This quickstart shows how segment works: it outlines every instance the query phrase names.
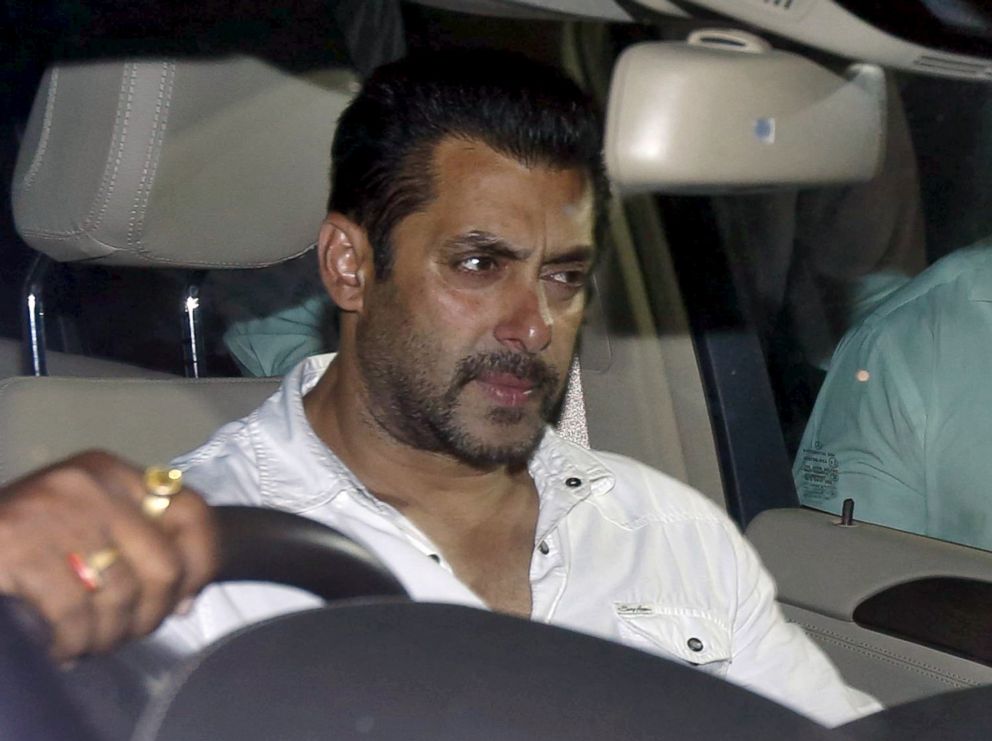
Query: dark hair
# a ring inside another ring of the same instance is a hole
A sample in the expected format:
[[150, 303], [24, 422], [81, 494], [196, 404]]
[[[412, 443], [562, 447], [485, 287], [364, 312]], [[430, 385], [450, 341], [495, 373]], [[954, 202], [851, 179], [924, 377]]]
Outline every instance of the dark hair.
[[602, 233], [609, 190], [602, 158], [602, 125], [593, 103], [572, 80], [559, 70], [513, 53], [490, 50], [450, 50], [419, 53], [376, 69], [340, 118], [332, 147], [332, 171], [329, 209], [345, 214], [365, 229], [373, 247], [377, 277], [387, 277], [392, 263], [390, 237], [393, 229], [403, 218], [425, 207], [435, 196], [432, 164], [434, 148], [443, 138], [451, 136], [479, 140], [495, 150], [528, 165], [542, 165], [557, 169], [583, 169], [588, 173], [594, 191], [597, 237]]

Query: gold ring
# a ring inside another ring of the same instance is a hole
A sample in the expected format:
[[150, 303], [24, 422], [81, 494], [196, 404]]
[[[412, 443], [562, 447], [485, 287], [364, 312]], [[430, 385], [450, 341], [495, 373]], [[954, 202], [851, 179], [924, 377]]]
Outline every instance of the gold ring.
[[86, 558], [75, 552], [68, 553], [67, 560], [70, 567], [89, 591], [95, 591], [102, 587], [104, 582], [103, 573], [113, 565], [120, 557], [120, 553], [116, 548], [108, 547], [93, 553]]
[[147, 492], [140, 502], [143, 513], [148, 517], [155, 518], [161, 517], [171, 504], [171, 498], [182, 489], [182, 471], [176, 468], [169, 468], [158, 466], [153, 466], [146, 469], [143, 476], [144, 486]]

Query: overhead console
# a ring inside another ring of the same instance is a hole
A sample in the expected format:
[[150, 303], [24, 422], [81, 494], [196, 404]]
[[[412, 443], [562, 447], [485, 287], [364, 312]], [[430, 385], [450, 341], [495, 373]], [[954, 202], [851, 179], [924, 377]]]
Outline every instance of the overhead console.
[[[691, 13], [695, 9], [708, 10], [795, 41], [855, 60], [873, 62], [887, 67], [927, 74], [992, 82], [992, 12], [984, 0], [901, 0], [897, 3], [874, 0], [680, 0], [679, 4]], [[632, 0], [641, 6], [667, 14], [672, 6], [670, 0]]]

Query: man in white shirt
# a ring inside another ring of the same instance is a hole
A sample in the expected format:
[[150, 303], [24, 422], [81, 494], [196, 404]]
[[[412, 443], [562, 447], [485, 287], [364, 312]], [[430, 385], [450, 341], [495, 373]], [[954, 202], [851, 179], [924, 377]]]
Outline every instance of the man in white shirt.
[[[455, 602], [551, 622], [633, 645], [726, 677], [832, 726], [879, 706], [845, 686], [836, 671], [798, 627], [787, 624], [775, 604], [773, 583], [731, 522], [702, 496], [656, 471], [618, 455], [590, 452], [559, 439], [546, 427], [562, 394], [581, 322], [607, 194], [598, 121], [587, 98], [562, 74], [512, 55], [474, 52], [430, 54], [377, 70], [339, 121], [332, 153], [332, 197], [316, 250], [322, 282], [342, 313], [338, 355], [304, 361], [264, 405], [177, 462], [187, 482], [214, 503], [246, 503], [288, 509], [333, 525], [373, 549], [417, 599]], [[141, 517], [141, 478], [107, 458], [88, 458], [75, 465], [86, 473], [86, 489], [111, 490], [112, 503], [78, 510], [85, 525], [62, 530], [57, 543], [47, 536], [44, 552], [90, 554], [111, 551], [119, 556], [86, 571], [53, 561], [31, 584], [91, 582], [54, 605], [49, 589], [18, 587], [30, 561], [14, 548], [0, 549], [0, 591], [27, 596], [54, 623], [59, 657], [109, 647], [125, 636], [143, 634], [183, 596], [195, 593], [212, 572], [210, 519], [189, 490], [172, 499], [161, 518]], [[307, 598], [275, 587], [235, 585], [209, 588], [186, 615], [170, 619], [156, 637], [178, 650], [191, 650], [248, 621], [308, 604]], [[13, 492], [15, 503], [60, 496], [42, 474]], [[35, 524], [51, 511], [21, 507], [15, 514]], [[139, 551], [138, 537], [152, 538], [158, 553]], [[99, 528], [101, 515], [127, 524]], [[9, 532], [46, 532], [40, 525]]]

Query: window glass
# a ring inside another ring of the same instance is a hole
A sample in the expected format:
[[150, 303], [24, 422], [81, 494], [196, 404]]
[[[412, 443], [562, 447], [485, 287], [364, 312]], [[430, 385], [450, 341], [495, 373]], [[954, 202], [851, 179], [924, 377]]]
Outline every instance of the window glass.
[[[986, 492], [992, 473], [988, 445], [992, 432], [987, 412], [992, 406], [992, 385], [985, 381], [992, 362], [992, 190], [984, 183], [992, 160], [992, 87], [981, 83], [887, 72], [888, 106], [885, 157], [878, 175], [870, 182], [845, 186], [678, 199], [662, 194], [657, 200], [664, 210], [671, 202], [706, 215], [707, 223], [681, 223], [687, 208], [666, 211], [666, 231], [674, 253], [688, 252], [699, 265], [708, 240], [719, 242], [730, 276], [709, 276], [704, 290], [726, 295], [744, 318], [727, 316], [729, 332], [753, 332], [766, 364], [787, 457], [794, 463], [791, 477], [803, 505], [839, 513], [846, 498], [855, 500], [855, 518], [980, 548], [992, 550], [992, 504]], [[729, 413], [728, 399], [755, 391], [739, 378], [728, 388], [710, 391], [710, 410], [716, 430]], [[840, 71], [850, 62], [775, 40], [775, 44]], [[668, 22], [654, 30], [655, 38], [684, 39], [688, 24]], [[619, 28], [614, 37], [619, 48], [645, 37], [642, 29]], [[690, 312], [718, 312], [726, 307], [693, 307], [693, 290], [679, 274]], [[757, 430], [753, 415], [736, 422]], [[737, 452], [725, 448], [724, 466]]]
[[800, 500], [808, 506], [839, 513], [844, 499], [854, 499], [857, 518], [985, 549], [992, 549], [992, 504], [986, 492], [992, 469], [987, 447], [992, 431], [987, 412], [992, 404], [992, 387], [987, 381], [992, 353], [992, 193], [985, 182], [992, 153], [992, 88], [978, 83], [891, 74], [887, 155], [881, 173], [870, 183], [841, 188], [715, 200], [740, 290], [746, 294], [765, 349]]

